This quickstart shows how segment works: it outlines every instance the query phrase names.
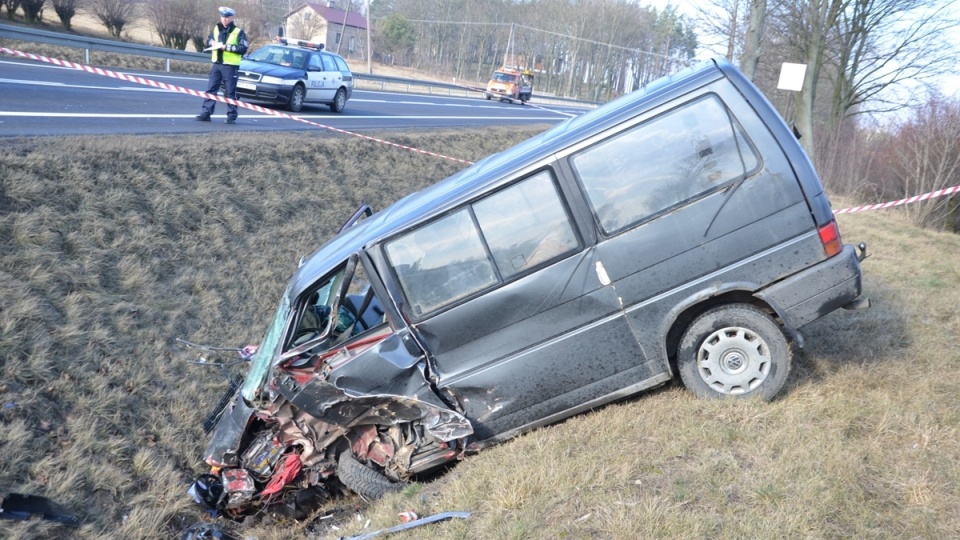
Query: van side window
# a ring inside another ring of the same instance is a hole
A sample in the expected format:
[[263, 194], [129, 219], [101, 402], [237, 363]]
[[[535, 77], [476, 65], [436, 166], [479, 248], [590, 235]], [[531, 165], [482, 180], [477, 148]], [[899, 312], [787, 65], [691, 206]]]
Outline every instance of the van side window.
[[415, 314], [421, 315], [495, 284], [497, 279], [475, 223], [472, 218], [470, 208], [466, 207], [387, 244], [386, 252]]
[[716, 96], [708, 95], [643, 123], [587, 149], [573, 157], [572, 162], [604, 233], [612, 234], [695, 197], [705, 194], [755, 171], [759, 165], [759, 158], [744, 134], [742, 128]]
[[528, 269], [576, 249], [578, 242], [548, 171], [544, 171], [474, 204], [475, 215], [492, 254], [497, 268], [505, 280]]
[[579, 249], [579, 242], [550, 173], [543, 171], [388, 243], [385, 250], [413, 312], [417, 315], [426, 314]]

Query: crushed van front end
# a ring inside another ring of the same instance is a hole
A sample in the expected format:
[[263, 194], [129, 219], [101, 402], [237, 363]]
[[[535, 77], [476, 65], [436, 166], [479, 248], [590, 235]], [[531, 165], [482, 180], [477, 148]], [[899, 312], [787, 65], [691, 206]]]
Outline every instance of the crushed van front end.
[[[274, 368], [259, 398], [250, 404], [239, 390], [217, 421], [204, 457], [222, 486], [222, 492], [216, 499], [215, 509], [236, 516], [265, 507], [292, 511], [295, 517], [309, 511], [316, 502], [347, 487], [354, 491], [358, 488], [339, 475], [341, 454], [348, 452], [353, 459], [393, 482], [400, 482], [459, 457], [472, 430], [469, 421], [457, 412], [411, 395], [356, 393], [334, 383], [362, 374], [365, 368], [383, 371], [376, 351], [389, 339], [381, 339], [359, 355], [345, 349], [330, 357], [320, 368], [311, 372], [285, 367]], [[421, 373], [413, 365], [406, 370], [397, 370], [397, 377], [410, 377], [401, 383], [412, 389], [425, 386]], [[358, 364], [340, 375], [331, 365], [348, 357]], [[366, 496], [379, 496], [391, 487], [384, 482], [377, 493], [359, 493]]]

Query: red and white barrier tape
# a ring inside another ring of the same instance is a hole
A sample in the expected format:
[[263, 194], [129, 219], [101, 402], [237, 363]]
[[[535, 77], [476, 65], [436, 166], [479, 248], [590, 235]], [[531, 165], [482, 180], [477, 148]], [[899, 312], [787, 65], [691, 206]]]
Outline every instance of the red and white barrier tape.
[[285, 118], [335, 132], [348, 135], [383, 144], [472, 166], [473, 162], [437, 153], [415, 148], [318, 123], [296, 116], [240, 101], [161, 82], [137, 76], [125, 74], [72, 62], [0, 47], [0, 53], [31, 59], [125, 81], [144, 85], [173, 92], [182, 93], [197, 97], [214, 100], [252, 110], [263, 114]]
[[887, 202], [864, 206], [845, 208], [834, 212], [835, 215], [849, 213], [853, 213], [880, 209], [884, 209], [922, 201], [938, 197], [955, 193], [960, 193], [960, 185], [942, 189], [927, 193], [895, 201]]

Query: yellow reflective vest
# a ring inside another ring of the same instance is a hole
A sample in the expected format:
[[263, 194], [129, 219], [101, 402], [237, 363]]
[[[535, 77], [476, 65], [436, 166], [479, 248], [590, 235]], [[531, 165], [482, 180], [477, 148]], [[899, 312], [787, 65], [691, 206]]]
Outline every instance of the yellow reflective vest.
[[[243, 56], [234, 52], [230, 52], [226, 50], [222, 50], [222, 61], [224, 64], [235, 65], [240, 65]], [[239, 41], [239, 36], [241, 31], [239, 27], [234, 26], [227, 38], [226, 45], [237, 45]], [[214, 41], [219, 41], [219, 36], [220, 34], [216, 25], [215, 25], [211, 34], [214, 38]], [[211, 51], [212, 55], [212, 61], [217, 62], [220, 50], [216, 50]]]

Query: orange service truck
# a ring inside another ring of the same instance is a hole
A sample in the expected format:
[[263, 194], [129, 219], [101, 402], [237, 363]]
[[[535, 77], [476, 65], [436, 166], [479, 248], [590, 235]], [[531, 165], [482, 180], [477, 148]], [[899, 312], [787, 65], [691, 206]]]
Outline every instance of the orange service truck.
[[533, 72], [527, 69], [522, 70], [515, 68], [501, 67], [494, 71], [488, 83], [485, 94], [487, 100], [497, 97], [501, 101], [506, 100], [512, 102], [518, 101], [522, 104], [531, 99], [533, 84]]

